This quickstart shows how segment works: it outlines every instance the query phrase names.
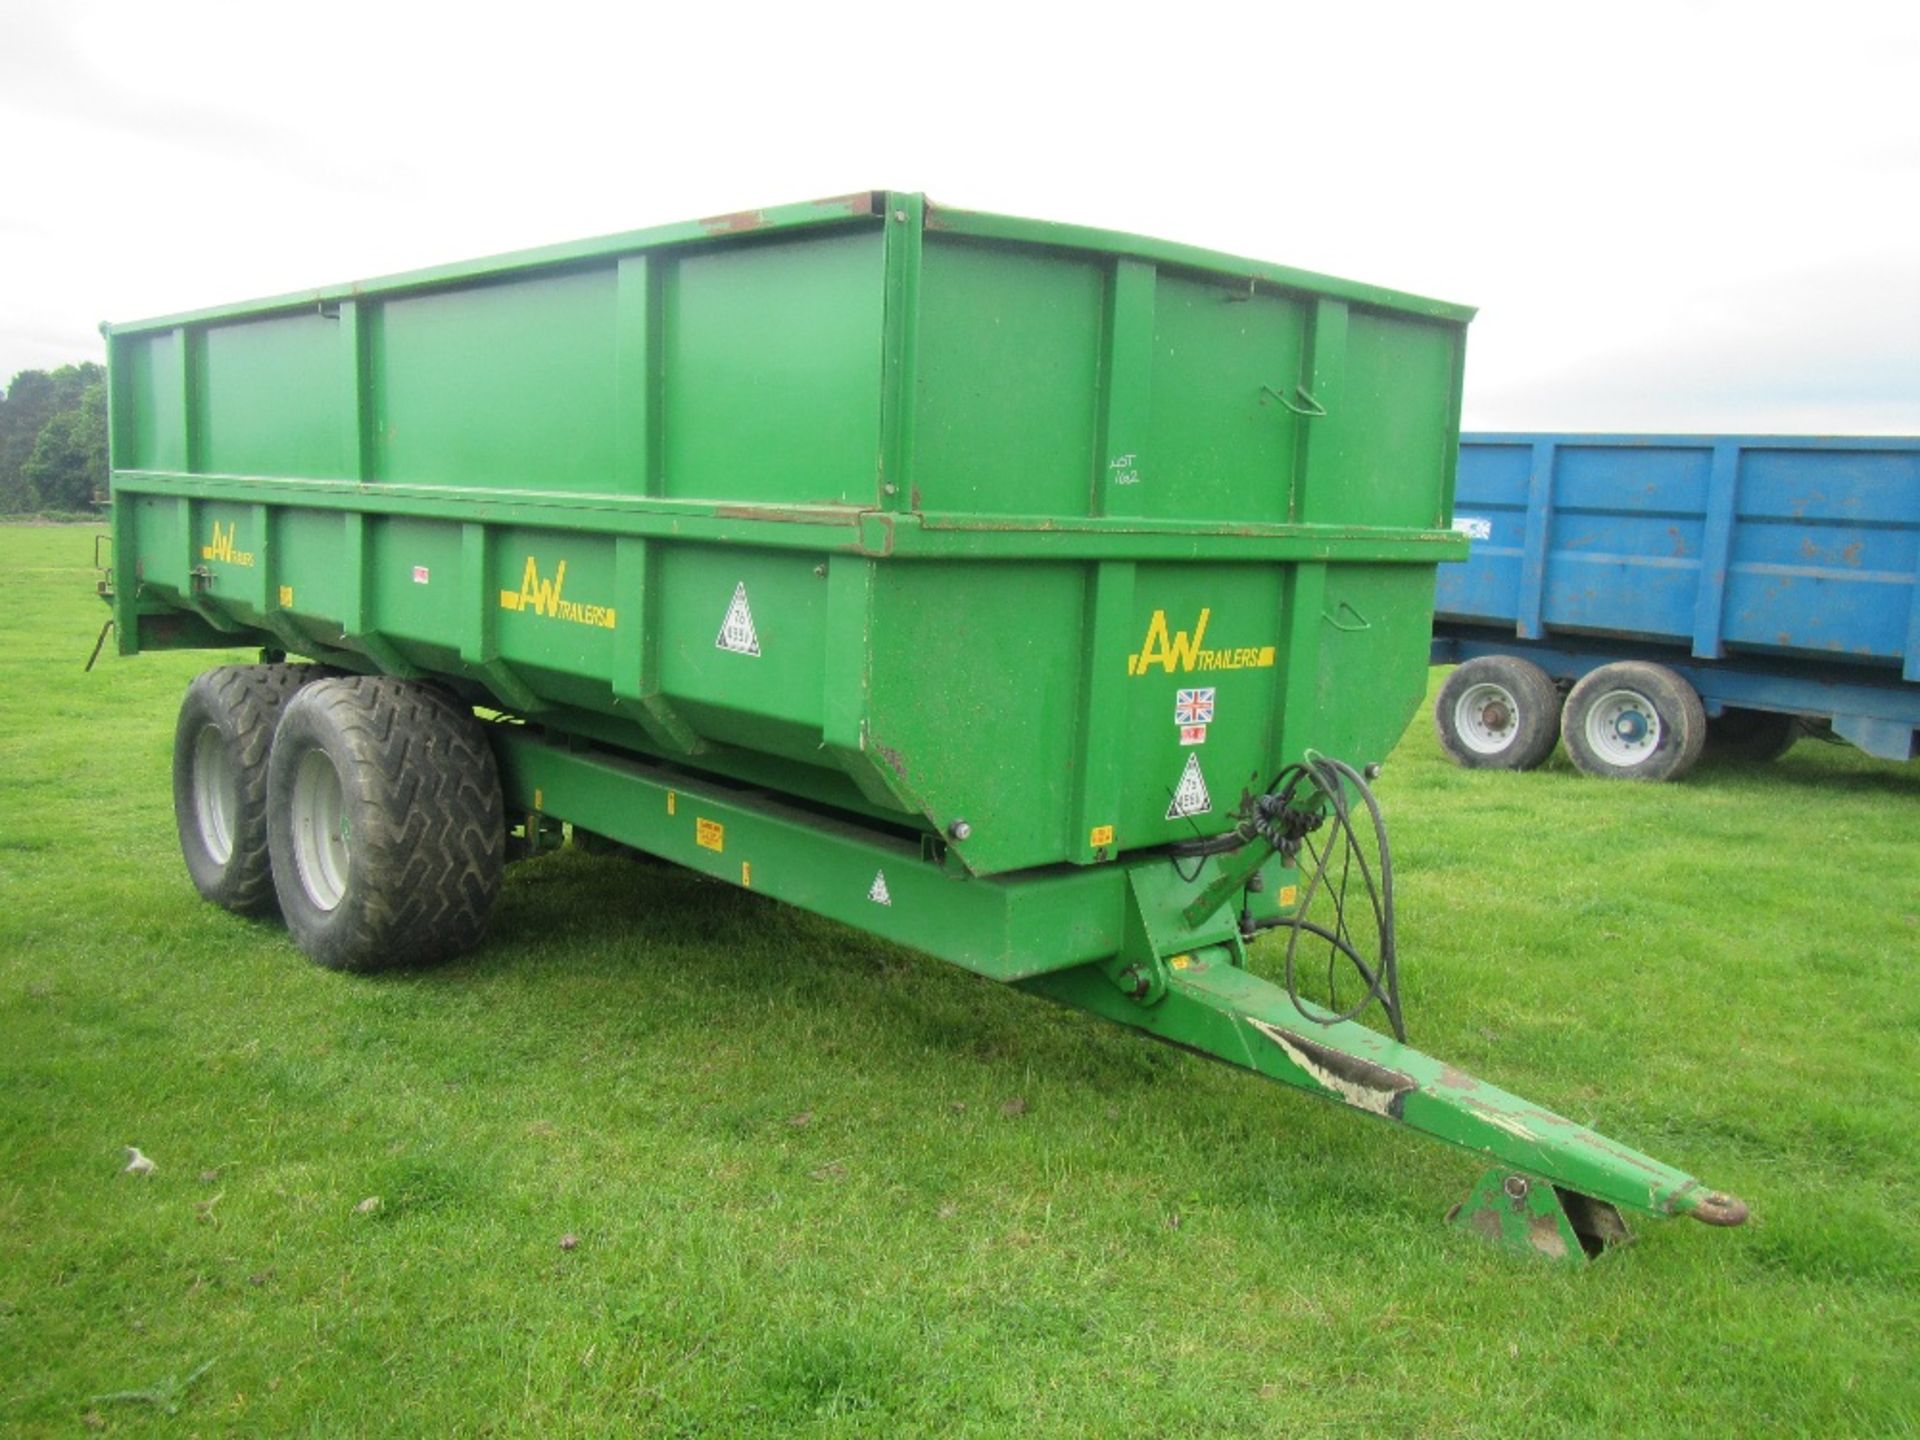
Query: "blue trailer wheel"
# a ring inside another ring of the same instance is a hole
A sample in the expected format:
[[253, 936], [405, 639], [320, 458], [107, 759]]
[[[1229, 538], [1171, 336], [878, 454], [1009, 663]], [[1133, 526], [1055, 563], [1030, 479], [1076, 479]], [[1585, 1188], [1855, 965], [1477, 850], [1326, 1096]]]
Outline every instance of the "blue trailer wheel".
[[1698, 695], [1686, 681], [1667, 667], [1641, 662], [1621, 662], [1598, 667], [1578, 682], [1567, 698], [1561, 726], [1570, 757], [1582, 772], [1600, 777], [1661, 781], [1680, 777], [1698, 760], [1706, 739], [1706, 715]]
[[1474, 658], [1458, 666], [1443, 685], [1435, 705], [1435, 727], [1441, 746], [1464, 768], [1526, 770], [1535, 768], [1549, 756], [1559, 735], [1560, 697], [1552, 679], [1537, 664], [1516, 656], [1499, 655]]
[[1767, 763], [1784, 755], [1802, 735], [1803, 728], [1798, 716], [1773, 712], [1729, 707], [1721, 716], [1709, 718], [1706, 754], [1712, 759], [1749, 763]]

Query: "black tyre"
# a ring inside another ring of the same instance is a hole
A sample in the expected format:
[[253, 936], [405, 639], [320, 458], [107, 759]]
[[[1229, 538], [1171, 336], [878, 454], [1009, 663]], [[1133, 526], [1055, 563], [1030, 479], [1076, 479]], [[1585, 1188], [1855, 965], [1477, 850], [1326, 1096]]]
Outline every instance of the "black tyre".
[[1641, 662], [1620, 662], [1602, 666], [1580, 679], [1567, 697], [1561, 728], [1570, 758], [1581, 771], [1595, 776], [1653, 781], [1673, 780], [1687, 772], [1698, 761], [1706, 739], [1706, 717], [1698, 695], [1686, 681], [1667, 667]]
[[1798, 717], [1773, 712], [1728, 708], [1721, 716], [1708, 718], [1706, 754], [1711, 758], [1747, 763], [1768, 763], [1785, 754], [1804, 732]]
[[328, 968], [359, 971], [433, 963], [469, 949], [482, 939], [503, 869], [505, 830], [497, 766], [481, 725], [469, 710], [431, 686], [383, 677], [354, 676], [317, 682], [303, 689], [282, 714], [268, 767], [267, 810], [273, 880], [282, 913], [300, 949]]
[[275, 894], [269, 859], [266, 795], [270, 745], [282, 708], [302, 685], [333, 672], [309, 664], [226, 666], [200, 674], [189, 684], [177, 721], [173, 759], [173, 791], [177, 830], [187, 870], [202, 897], [238, 914], [264, 914], [274, 910]]
[[1458, 666], [1444, 683], [1436, 701], [1434, 718], [1440, 744], [1457, 763], [1466, 768], [1525, 770], [1535, 768], [1547, 758], [1559, 736], [1561, 698], [1551, 678], [1534, 662], [1511, 656], [1490, 656], [1471, 659]]

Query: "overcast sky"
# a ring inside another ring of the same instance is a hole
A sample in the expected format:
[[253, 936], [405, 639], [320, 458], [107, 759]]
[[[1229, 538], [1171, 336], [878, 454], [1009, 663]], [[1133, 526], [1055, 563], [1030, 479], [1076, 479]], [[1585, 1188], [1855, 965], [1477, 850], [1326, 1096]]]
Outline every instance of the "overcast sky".
[[0, 384], [18, 369], [101, 357], [98, 324], [724, 211], [870, 188], [919, 189], [948, 204], [1136, 231], [1479, 305], [1466, 378], [1468, 427], [1920, 434], [1920, 4], [1556, 3], [1015, 5], [435, 5], [0, 0]]

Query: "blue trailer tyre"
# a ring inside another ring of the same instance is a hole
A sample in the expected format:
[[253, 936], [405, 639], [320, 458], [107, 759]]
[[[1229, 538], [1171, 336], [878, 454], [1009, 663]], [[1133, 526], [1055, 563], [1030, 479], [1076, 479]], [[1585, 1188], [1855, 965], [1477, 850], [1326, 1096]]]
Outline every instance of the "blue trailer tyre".
[[286, 708], [274, 739], [267, 781], [268, 835], [275, 892], [291, 934], [306, 955], [330, 969], [365, 971], [435, 963], [469, 949], [482, 939], [501, 880], [506, 842], [502, 793], [491, 745], [472, 711], [432, 685], [378, 676], [350, 676], [310, 684]]
[[1561, 697], [1551, 678], [1537, 664], [1516, 656], [1484, 656], [1463, 662], [1444, 682], [1435, 705], [1434, 718], [1440, 745], [1456, 763], [1469, 769], [1533, 770], [1549, 756], [1559, 735]]
[[189, 685], [177, 720], [172, 772], [176, 825], [185, 865], [197, 890], [207, 900], [239, 914], [269, 914], [276, 905], [269, 859], [266, 808], [268, 758], [273, 735], [284, 704], [306, 683], [334, 672], [309, 664], [263, 664], [220, 667], [197, 676]]
[[1781, 713], [1729, 707], [1721, 715], [1708, 719], [1706, 755], [1711, 759], [1745, 763], [1768, 763], [1783, 756], [1804, 732], [1799, 717]]
[[1561, 728], [1571, 760], [1582, 772], [1600, 777], [1656, 781], [1676, 779], [1693, 767], [1703, 751], [1707, 730], [1706, 714], [1697, 693], [1684, 679], [1667, 667], [1643, 662], [1618, 662], [1597, 668], [1577, 682], [1567, 697]]

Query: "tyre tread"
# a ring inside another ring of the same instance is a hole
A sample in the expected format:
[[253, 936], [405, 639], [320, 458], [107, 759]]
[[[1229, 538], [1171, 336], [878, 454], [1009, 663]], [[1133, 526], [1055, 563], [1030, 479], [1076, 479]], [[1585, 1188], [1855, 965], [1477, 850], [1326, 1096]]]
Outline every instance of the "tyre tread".
[[[348, 885], [361, 887], [330, 913], [317, 912], [307, 901], [294, 862], [281, 841], [274, 857], [276, 885], [295, 938], [313, 959], [332, 969], [367, 971], [437, 962], [471, 948], [483, 938], [503, 867], [504, 823], [496, 762], [479, 722], [470, 711], [432, 685], [381, 676], [350, 676], [313, 686], [300, 700], [323, 732], [332, 732], [360, 774], [342, 776], [343, 787], [363, 789], [375, 822], [357, 829]], [[277, 841], [286, 827], [281, 815], [270, 826]], [[278, 804], [291, 779], [273, 790]]]

